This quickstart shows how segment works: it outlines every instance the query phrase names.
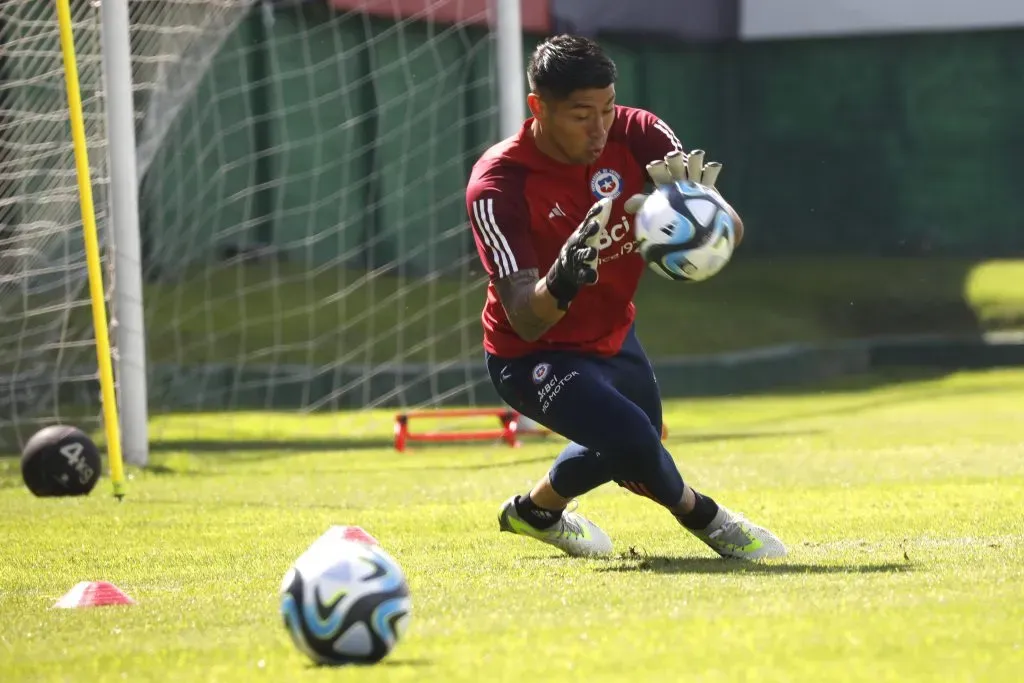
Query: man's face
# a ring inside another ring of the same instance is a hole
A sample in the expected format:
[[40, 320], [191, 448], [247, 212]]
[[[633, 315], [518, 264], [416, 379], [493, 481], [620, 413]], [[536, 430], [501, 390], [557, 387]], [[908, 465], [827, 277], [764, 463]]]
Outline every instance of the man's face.
[[579, 164], [591, 164], [599, 158], [607, 142], [607, 136], [614, 119], [615, 90], [613, 85], [608, 88], [576, 90], [565, 100], [550, 102], [541, 99], [538, 118], [551, 145], [557, 149], [568, 163]]

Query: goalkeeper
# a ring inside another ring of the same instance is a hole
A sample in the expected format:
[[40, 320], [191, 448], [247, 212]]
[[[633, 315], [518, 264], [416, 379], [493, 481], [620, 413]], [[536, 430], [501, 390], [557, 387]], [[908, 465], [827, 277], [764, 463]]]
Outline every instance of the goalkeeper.
[[[482, 316], [486, 365], [497, 392], [515, 410], [570, 440], [546, 475], [530, 491], [510, 497], [499, 510], [500, 530], [539, 539], [575, 556], [611, 554], [609, 537], [586, 517], [566, 509], [571, 500], [610, 481], [662, 505], [685, 528], [723, 557], [754, 559], [781, 557], [787, 552], [780, 539], [687, 485], [661, 441], [662, 405], [653, 369], [635, 334], [633, 297], [645, 266], [633, 240], [630, 218], [643, 202], [646, 181], [662, 184], [686, 178], [712, 187], [722, 166], [703, 162], [703, 153], [696, 149], [687, 156], [672, 129], [652, 113], [615, 104], [616, 67], [594, 40], [560, 35], [538, 45], [528, 66], [530, 116], [517, 134], [491, 147], [474, 165], [467, 189], [467, 209], [480, 259], [490, 277]], [[737, 219], [737, 239], [743, 226]]]

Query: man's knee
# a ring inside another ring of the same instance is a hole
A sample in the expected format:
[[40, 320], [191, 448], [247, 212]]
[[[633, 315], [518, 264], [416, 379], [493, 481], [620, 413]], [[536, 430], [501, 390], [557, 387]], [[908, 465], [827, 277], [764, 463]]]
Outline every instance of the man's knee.
[[644, 421], [628, 426], [623, 425], [615, 443], [610, 443], [598, 448], [603, 455], [615, 461], [616, 471], [625, 470], [633, 471], [649, 469], [656, 466], [663, 456], [664, 451], [660, 436], [660, 431], [648, 422]]
[[663, 445], [660, 431], [648, 423], [634, 426], [630, 431], [623, 430], [623, 440], [612, 449], [601, 449], [601, 456], [608, 458], [613, 479], [620, 485], [634, 492], [651, 498], [665, 505], [675, 504], [681, 494], [683, 481], [674, 461]]
[[653, 425], [648, 425], [638, 433], [635, 443], [635, 457], [634, 459], [645, 466], [652, 466], [657, 464], [662, 458], [664, 454], [664, 450], [659, 431], [655, 429]]
[[635, 493], [652, 499], [667, 507], [671, 507], [679, 503], [683, 494], [684, 486], [683, 478], [670, 454], [660, 444], [656, 457], [647, 457], [624, 461], [614, 477], [619, 485]]

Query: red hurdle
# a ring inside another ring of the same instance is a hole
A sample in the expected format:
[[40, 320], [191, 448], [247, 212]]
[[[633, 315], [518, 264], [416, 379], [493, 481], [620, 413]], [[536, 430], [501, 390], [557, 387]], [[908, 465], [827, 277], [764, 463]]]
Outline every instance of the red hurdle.
[[[409, 442], [444, 442], [501, 440], [513, 448], [521, 446], [518, 435], [549, 435], [551, 432], [545, 428], [524, 428], [520, 426], [521, 415], [516, 411], [506, 408], [481, 408], [479, 409], [463, 409], [429, 410], [399, 413], [395, 415], [394, 432], [394, 446], [397, 451], [404, 452]], [[486, 417], [488, 416], [498, 417], [500, 424], [499, 428], [456, 431], [443, 431], [414, 433], [410, 429], [410, 421], [414, 418], [431, 418]], [[663, 425], [661, 436], [662, 440], [668, 439], [667, 427]]]
[[[400, 452], [406, 451], [407, 442], [442, 442], [496, 440], [500, 439], [511, 447], [519, 447], [518, 435], [526, 434], [545, 435], [551, 432], [545, 429], [524, 429], [520, 427], [520, 414], [516, 411], [506, 408], [429, 410], [399, 413], [395, 415], [394, 434], [394, 448]], [[493, 416], [498, 418], [501, 427], [490, 429], [464, 430], [460, 431], [412, 432], [410, 428], [410, 421], [414, 418], [432, 418], [485, 417]]]

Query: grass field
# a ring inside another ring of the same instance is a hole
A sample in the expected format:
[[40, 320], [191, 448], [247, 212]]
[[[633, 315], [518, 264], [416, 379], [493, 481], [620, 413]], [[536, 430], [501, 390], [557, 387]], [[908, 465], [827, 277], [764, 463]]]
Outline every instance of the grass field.
[[[0, 681], [627, 681], [1012, 681], [1024, 670], [1024, 369], [882, 383], [863, 380], [804, 394], [674, 402], [668, 405], [669, 445], [693, 485], [774, 529], [792, 548], [786, 561], [750, 566], [719, 560], [652, 503], [608, 485], [582, 498], [579, 510], [601, 524], [616, 542], [616, 559], [573, 561], [536, 542], [497, 532], [496, 511], [500, 502], [544, 473], [558, 442], [538, 440], [517, 449], [486, 445], [422, 448], [404, 455], [368, 444], [345, 452], [311, 452], [282, 448], [215, 453], [161, 452], [152, 471], [134, 471], [124, 503], [114, 503], [106, 478], [87, 499], [35, 500], [21, 487], [15, 459], [0, 462]], [[288, 566], [329, 524], [364, 525], [399, 560], [407, 574], [415, 606], [410, 631], [386, 663], [370, 668], [339, 670], [313, 667], [290, 643], [277, 613], [277, 588]], [[139, 601], [136, 606], [74, 611], [49, 609], [56, 599], [80, 580], [111, 580]], [[285, 438], [334, 434], [341, 418], [253, 415], [247, 419], [256, 433], [272, 423]], [[186, 421], [167, 416], [160, 430], [194, 436]]]

